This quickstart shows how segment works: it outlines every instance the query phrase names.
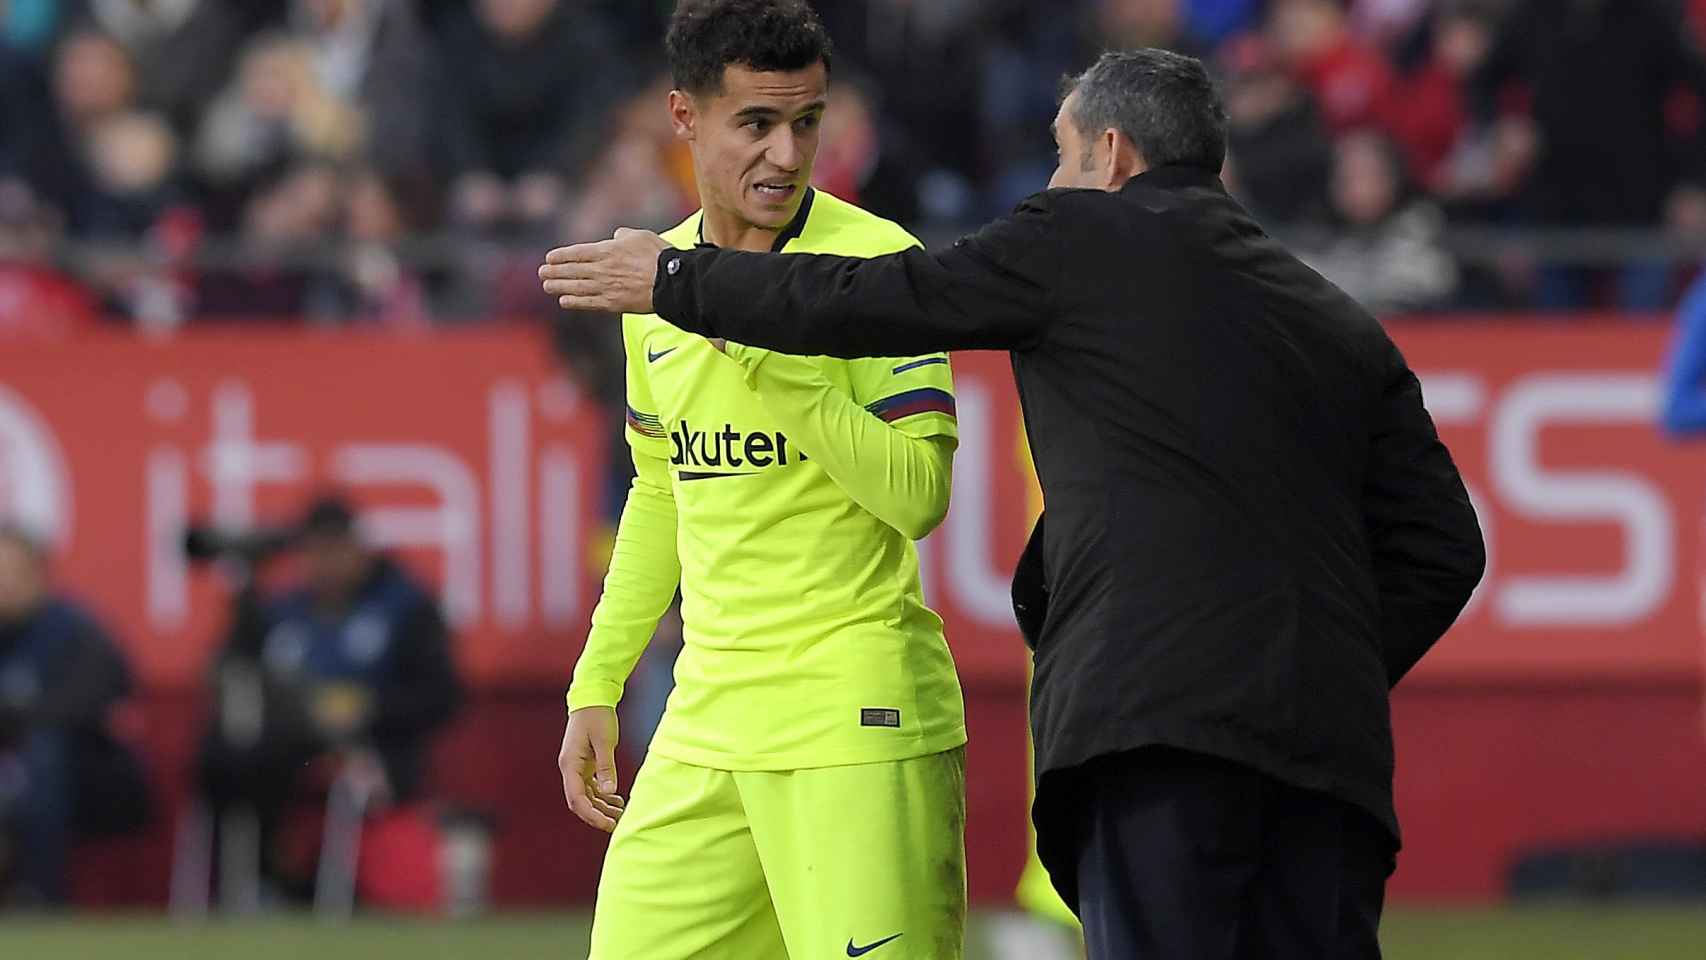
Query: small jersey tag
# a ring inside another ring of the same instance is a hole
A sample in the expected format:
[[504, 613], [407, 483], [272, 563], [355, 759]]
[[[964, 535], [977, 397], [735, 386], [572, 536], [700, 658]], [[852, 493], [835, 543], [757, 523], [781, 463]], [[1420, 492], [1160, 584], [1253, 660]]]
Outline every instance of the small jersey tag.
[[897, 728], [901, 726], [899, 709], [883, 708], [862, 708], [860, 712], [860, 725], [866, 727], [886, 727]]

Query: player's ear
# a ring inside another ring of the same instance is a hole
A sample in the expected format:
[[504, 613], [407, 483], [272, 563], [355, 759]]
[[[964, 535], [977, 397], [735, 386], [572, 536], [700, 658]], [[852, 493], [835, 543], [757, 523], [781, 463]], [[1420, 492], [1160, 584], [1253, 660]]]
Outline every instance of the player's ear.
[[678, 89], [670, 91], [668, 103], [672, 127], [677, 138], [683, 140], [691, 140], [695, 138], [695, 130], [698, 117], [697, 105], [692, 95]]

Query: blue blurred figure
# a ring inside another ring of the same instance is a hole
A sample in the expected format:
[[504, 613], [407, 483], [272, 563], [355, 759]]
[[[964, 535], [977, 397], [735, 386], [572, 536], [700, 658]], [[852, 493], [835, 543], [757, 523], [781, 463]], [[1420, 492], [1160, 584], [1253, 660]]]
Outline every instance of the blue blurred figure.
[[1662, 423], [1667, 434], [1676, 439], [1696, 437], [1706, 432], [1706, 273], [1690, 287], [1678, 310], [1676, 330], [1668, 362]]
[[127, 664], [99, 625], [76, 604], [49, 591], [46, 557], [41, 546], [21, 528], [0, 524], [0, 902], [24, 906], [55, 906], [65, 903], [67, 859], [75, 835], [110, 827], [131, 828], [146, 817], [147, 793], [136, 760], [106, 732], [112, 707], [129, 692], [131, 681]]

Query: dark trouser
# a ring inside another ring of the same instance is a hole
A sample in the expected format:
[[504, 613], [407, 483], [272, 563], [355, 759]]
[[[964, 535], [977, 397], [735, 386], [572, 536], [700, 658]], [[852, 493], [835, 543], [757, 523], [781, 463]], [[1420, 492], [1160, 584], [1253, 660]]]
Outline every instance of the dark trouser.
[[63, 904], [67, 891], [67, 861], [71, 838], [72, 780], [69, 738], [62, 730], [37, 729], [24, 736], [14, 759], [19, 764], [21, 790], [13, 799], [10, 819], [16, 859], [14, 880], [33, 898], [47, 904]]
[[1048, 805], [1039, 820], [1039, 844], [1056, 883], [1082, 919], [1090, 960], [1271, 960], [1296, 957], [1314, 960], [1379, 960], [1377, 933], [1386, 882], [1394, 863], [1391, 838], [1371, 815], [1328, 795], [1292, 787], [1242, 765], [1199, 754], [1156, 747], [1100, 758], [1074, 770], [1050, 775]]

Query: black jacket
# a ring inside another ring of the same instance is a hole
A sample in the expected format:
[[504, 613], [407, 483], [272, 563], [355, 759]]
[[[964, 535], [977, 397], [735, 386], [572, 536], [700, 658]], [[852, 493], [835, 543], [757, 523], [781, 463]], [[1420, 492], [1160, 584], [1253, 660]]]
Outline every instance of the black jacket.
[[6, 733], [39, 726], [71, 731], [105, 730], [111, 708], [132, 691], [132, 680], [127, 660], [96, 620], [73, 601], [52, 596], [18, 622], [0, 621], [0, 747], [5, 747]]
[[1382, 328], [1365, 310], [1266, 236], [1211, 173], [1164, 166], [1135, 178], [1122, 191], [1050, 190], [945, 252], [911, 251], [871, 260], [708, 250], [663, 252], [655, 292], [658, 312], [685, 330], [799, 354], [904, 355], [951, 349], [1009, 349], [1047, 509], [1013, 587], [1021, 621], [1038, 626], [1032, 708], [1040, 804], [1049, 794], [1049, 774], [1106, 754], [1157, 743], [1222, 756], [1303, 787], [1331, 792], [1370, 811], [1396, 834], [1388, 689], [1439, 639], [1466, 603], [1484, 568], [1483, 542], [1465, 488], [1424, 407], [1418, 381]]
[[69, 738], [69, 767], [64, 771], [70, 786], [72, 826], [80, 835], [105, 835], [126, 832], [141, 826], [152, 815], [152, 792], [146, 767], [131, 746], [115, 735], [111, 722], [114, 708], [134, 690], [129, 664], [119, 647], [89, 612], [65, 597], [50, 597], [20, 620], [0, 623], [0, 756], [16, 748], [24, 737], [39, 729], [55, 729]]

